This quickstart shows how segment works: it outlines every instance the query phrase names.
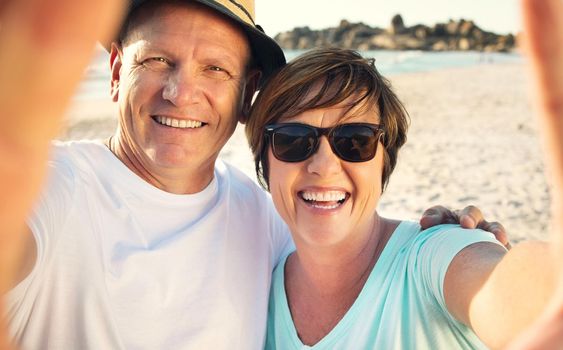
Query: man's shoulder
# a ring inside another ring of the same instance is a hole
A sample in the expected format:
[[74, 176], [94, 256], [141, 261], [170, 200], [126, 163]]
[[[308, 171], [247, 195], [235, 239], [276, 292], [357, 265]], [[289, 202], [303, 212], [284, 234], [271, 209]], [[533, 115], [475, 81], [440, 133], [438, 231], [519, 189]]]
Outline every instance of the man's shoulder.
[[51, 145], [48, 165], [49, 167], [50, 177], [62, 178], [66, 178], [73, 181], [82, 174], [90, 173], [98, 168], [103, 168], [107, 158], [107, 150], [101, 141], [53, 141]]
[[257, 184], [257, 182], [242, 171], [230, 164], [222, 161], [216, 161], [215, 173], [219, 181], [219, 185], [222, 189], [228, 187], [232, 199], [238, 202], [241, 206], [248, 207], [250, 206], [259, 207], [264, 210], [270, 210], [269, 205], [271, 201], [270, 194]]
[[104, 150], [105, 146], [101, 141], [95, 140], [67, 141], [60, 141], [54, 140], [51, 145], [51, 161], [58, 162], [64, 161], [69, 162], [75, 161], [82, 158], [86, 159], [99, 156]]
[[265, 195], [268, 193], [258, 185], [256, 181], [232, 164], [225, 162], [221, 160], [217, 160], [215, 167], [215, 172], [220, 181], [228, 181], [231, 186], [232, 187], [244, 192], [244, 191], [248, 191], [255, 192], [261, 195]]

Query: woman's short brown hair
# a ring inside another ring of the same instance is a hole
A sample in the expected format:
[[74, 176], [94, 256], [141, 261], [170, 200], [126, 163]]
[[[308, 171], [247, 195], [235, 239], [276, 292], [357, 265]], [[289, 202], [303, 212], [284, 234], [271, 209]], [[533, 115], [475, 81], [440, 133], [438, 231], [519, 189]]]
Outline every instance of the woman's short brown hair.
[[[293, 117], [305, 111], [320, 108], [332, 107], [350, 98], [349, 111], [354, 107], [370, 108], [377, 107], [379, 112], [380, 120], [385, 132], [383, 140], [384, 150], [384, 165], [382, 177], [382, 190], [386, 187], [390, 176], [395, 167], [399, 149], [405, 143], [409, 120], [409, 116], [402, 103], [391, 89], [389, 81], [380, 75], [375, 67], [373, 59], [365, 59], [358, 53], [352, 50], [333, 48], [311, 50], [295, 59], [273, 75], [258, 95], [252, 107], [246, 129], [246, 134], [254, 157], [257, 176], [260, 183], [264, 188], [269, 189], [269, 178], [268, 143], [264, 136], [264, 129], [266, 125], [278, 122], [282, 118]], [[311, 91], [319, 91], [313, 98], [308, 97]]]

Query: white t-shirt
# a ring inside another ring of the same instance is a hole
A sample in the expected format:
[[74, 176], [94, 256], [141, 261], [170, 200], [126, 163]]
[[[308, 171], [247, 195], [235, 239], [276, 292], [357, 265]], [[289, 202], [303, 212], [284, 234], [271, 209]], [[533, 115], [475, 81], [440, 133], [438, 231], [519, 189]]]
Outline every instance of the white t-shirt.
[[25, 349], [260, 349], [264, 344], [268, 298], [272, 270], [282, 256], [293, 248], [287, 228], [277, 215], [267, 194], [241, 172], [221, 162], [217, 162], [214, 179], [202, 192], [191, 195], [177, 195], [162, 191], [144, 181], [128, 169], [102, 143], [81, 141], [55, 145], [48, 182], [27, 223], [36, 237], [38, 255], [37, 262], [31, 274], [7, 295], [7, 313], [13, 338]]

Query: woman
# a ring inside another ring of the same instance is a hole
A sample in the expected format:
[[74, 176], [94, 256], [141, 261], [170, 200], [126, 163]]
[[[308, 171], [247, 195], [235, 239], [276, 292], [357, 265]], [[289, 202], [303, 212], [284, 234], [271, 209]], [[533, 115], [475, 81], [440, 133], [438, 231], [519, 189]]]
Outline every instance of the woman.
[[[271, 192], [276, 208], [290, 228], [297, 249], [274, 270], [269, 311], [269, 322], [266, 348], [298, 349], [306, 345], [319, 349], [413, 348], [422, 349], [470, 349], [503, 346], [540, 311], [551, 291], [550, 263], [547, 259], [547, 246], [539, 244], [522, 245], [509, 254], [490, 234], [483, 232], [466, 232], [450, 224], [422, 231], [418, 224], [380, 217], [375, 208], [396, 164], [398, 151], [406, 139], [408, 116], [401, 103], [370, 61], [350, 50], [324, 49], [309, 52], [289, 64], [271, 79], [255, 101], [247, 128], [247, 135], [255, 157], [257, 171], [262, 184]], [[535, 256], [533, 274], [527, 275], [522, 270], [530, 256]], [[513, 307], [519, 300], [532, 300], [526, 309]], [[535, 277], [533, 289], [525, 287]]]

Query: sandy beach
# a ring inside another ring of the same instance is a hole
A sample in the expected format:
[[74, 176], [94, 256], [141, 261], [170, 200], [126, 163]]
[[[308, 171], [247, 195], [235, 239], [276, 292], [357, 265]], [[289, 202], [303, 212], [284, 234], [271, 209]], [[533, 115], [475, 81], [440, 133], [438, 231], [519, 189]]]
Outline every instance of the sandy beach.
[[[524, 66], [520, 64], [489, 64], [477, 66], [394, 76], [389, 77], [397, 93], [410, 113], [411, 123], [408, 141], [400, 153], [398, 165], [378, 208], [382, 215], [402, 219], [418, 219], [424, 209], [437, 204], [459, 209], [470, 204], [479, 205], [488, 219], [503, 222], [513, 243], [528, 238], [547, 239], [549, 215], [549, 193], [544, 174], [543, 156], [537, 134], [537, 122], [532, 110], [529, 95], [529, 86]], [[108, 99], [73, 101], [62, 129], [60, 139], [106, 138], [112, 133], [116, 124], [116, 106]], [[254, 178], [254, 167], [244, 134], [244, 128], [240, 125], [222, 153], [221, 158], [235, 165]]]

